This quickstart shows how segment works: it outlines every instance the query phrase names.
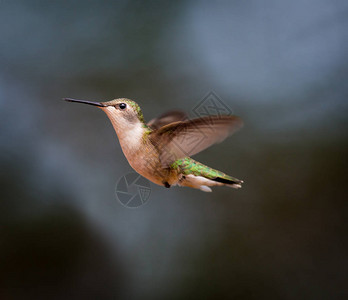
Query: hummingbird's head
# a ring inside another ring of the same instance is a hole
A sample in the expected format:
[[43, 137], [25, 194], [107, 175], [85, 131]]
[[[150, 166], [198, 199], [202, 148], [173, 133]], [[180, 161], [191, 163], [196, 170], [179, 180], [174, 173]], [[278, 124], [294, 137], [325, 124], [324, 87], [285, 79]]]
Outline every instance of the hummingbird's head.
[[131, 100], [125, 98], [121, 98], [105, 102], [95, 102], [65, 98], [64, 100], [71, 102], [83, 103], [99, 107], [101, 109], [106, 113], [112, 124], [115, 130], [121, 144], [123, 150], [127, 152], [127, 149], [137, 149], [139, 146], [139, 142], [142, 141], [143, 135], [148, 129], [144, 122], [143, 115], [140, 108], [137, 103]]
[[122, 122], [126, 125], [130, 125], [135, 124], [140, 122], [144, 125], [144, 120], [142, 112], [138, 104], [130, 99], [124, 98], [117, 99], [100, 103], [105, 106], [100, 107], [108, 116], [110, 119], [111, 115], [112, 117], [118, 119], [118, 122]]
[[63, 99], [70, 102], [82, 103], [96, 106], [102, 109], [107, 115], [113, 124], [117, 126], [117, 127], [126, 128], [133, 125], [144, 124], [144, 120], [142, 112], [138, 104], [130, 99], [124, 98], [115, 99], [110, 101], [104, 102], [96, 102], [81, 100], [79, 100], [68, 98]]

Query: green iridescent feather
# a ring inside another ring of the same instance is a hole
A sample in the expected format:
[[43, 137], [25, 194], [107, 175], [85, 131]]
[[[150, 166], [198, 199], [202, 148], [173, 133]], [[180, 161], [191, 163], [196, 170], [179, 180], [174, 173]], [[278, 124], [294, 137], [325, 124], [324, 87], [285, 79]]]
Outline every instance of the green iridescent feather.
[[137, 114], [138, 118], [141, 122], [145, 124], [144, 118], [141, 110], [138, 104], [132, 100], [125, 98], [118, 98], [120, 99], [115, 99], [110, 101], [104, 102], [103, 103], [107, 105], [115, 105], [115, 103], [124, 102], [128, 104], [128, 105], [132, 107]]
[[224, 173], [217, 170], [213, 169], [194, 160], [192, 158], [186, 157], [187, 158], [180, 159], [175, 161], [171, 166], [171, 168], [175, 169], [180, 168], [183, 174], [186, 175], [192, 174], [196, 176], [202, 176], [210, 179], [221, 178], [235, 182], [240, 182], [240, 180], [230, 176]]
[[127, 99], [125, 99], [125, 102], [129, 104], [137, 113], [139, 120], [143, 123], [145, 123], [144, 119], [143, 114], [138, 104], [131, 100]]

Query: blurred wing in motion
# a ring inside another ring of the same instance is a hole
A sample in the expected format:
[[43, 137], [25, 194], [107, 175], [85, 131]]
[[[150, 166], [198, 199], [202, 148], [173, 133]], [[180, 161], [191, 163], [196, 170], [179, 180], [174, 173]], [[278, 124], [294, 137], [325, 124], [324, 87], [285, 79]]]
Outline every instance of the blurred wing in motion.
[[160, 128], [171, 123], [177, 122], [180, 121], [184, 121], [188, 119], [187, 114], [181, 111], [177, 110], [173, 111], [170, 111], [165, 113], [160, 116], [149, 121], [147, 124], [151, 129], [155, 130]]
[[169, 167], [172, 163], [178, 159], [193, 155], [207, 148], [215, 143], [219, 143], [242, 127], [243, 123], [239, 117], [235, 116], [209, 116], [207, 117], [168, 124], [152, 132], [149, 137], [153, 144], [155, 144], [160, 153], [160, 159], [163, 167]]

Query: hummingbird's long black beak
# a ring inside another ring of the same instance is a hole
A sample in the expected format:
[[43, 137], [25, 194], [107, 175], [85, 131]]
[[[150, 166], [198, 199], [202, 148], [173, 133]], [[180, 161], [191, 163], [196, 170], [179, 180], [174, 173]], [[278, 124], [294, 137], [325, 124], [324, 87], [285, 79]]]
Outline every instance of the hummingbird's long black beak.
[[87, 104], [100, 107], [105, 107], [108, 106], [100, 102], [95, 102], [83, 100], [79, 100], [70, 98], [63, 98], [63, 100], [70, 102], [74, 102]]

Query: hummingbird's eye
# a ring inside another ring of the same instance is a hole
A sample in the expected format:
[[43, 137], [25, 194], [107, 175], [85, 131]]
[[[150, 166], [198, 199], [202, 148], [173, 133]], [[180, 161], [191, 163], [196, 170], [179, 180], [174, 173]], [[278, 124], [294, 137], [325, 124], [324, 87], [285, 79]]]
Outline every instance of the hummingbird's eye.
[[119, 106], [119, 108], [123, 110], [124, 109], [127, 107], [126, 103], [120, 103]]

